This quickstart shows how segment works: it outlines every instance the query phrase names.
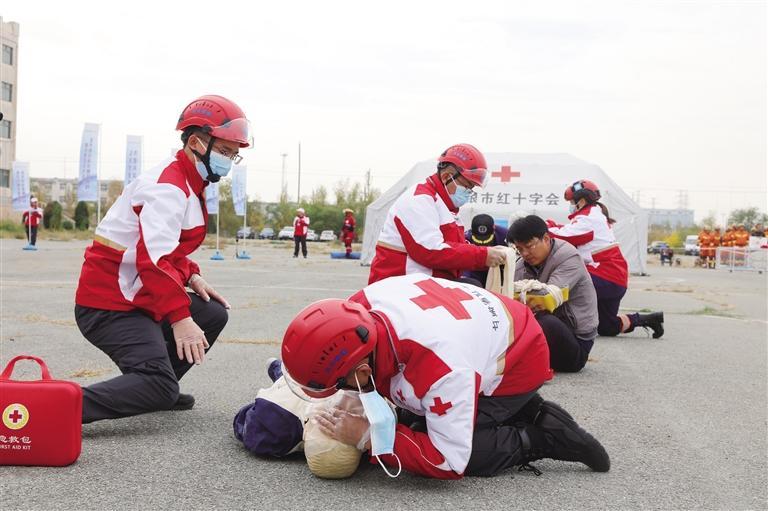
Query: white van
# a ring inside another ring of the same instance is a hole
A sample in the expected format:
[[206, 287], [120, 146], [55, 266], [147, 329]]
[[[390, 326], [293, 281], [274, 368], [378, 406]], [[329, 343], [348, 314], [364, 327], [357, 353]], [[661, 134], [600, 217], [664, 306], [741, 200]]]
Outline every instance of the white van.
[[698, 256], [700, 253], [700, 248], [698, 245], [698, 235], [689, 235], [685, 237], [684, 248], [684, 255], [693, 255]]

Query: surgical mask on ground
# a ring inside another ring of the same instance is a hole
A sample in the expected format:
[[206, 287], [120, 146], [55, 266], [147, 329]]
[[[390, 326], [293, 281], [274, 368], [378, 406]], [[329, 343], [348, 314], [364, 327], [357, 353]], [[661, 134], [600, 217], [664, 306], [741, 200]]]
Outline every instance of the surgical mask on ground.
[[[372, 376], [370, 377], [375, 389], [371, 392], [363, 393], [356, 374], [354, 375], [360, 392], [359, 396], [362, 403], [365, 414], [370, 426], [371, 448], [371, 454], [375, 456], [382, 467], [389, 477], [396, 478], [400, 473], [402, 469], [399, 458], [394, 453], [394, 447], [396, 424], [396, 419], [394, 413], [384, 399], [377, 391], [375, 387], [375, 383]], [[392, 475], [381, 461], [379, 456], [385, 454], [390, 454], [394, 455], [398, 462], [399, 467], [397, 473]]]

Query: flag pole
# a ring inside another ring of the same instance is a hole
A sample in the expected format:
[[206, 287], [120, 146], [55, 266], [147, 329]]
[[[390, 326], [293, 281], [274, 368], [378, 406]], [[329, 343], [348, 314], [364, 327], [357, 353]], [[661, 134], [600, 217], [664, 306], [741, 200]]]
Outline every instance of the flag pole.
[[216, 213], [216, 250], [215, 255], [211, 256], [211, 260], [223, 260], [224, 258], [219, 249], [219, 225], [220, 213]]
[[[243, 246], [242, 250], [238, 253], [236, 249], [236, 258], [241, 259], [251, 259], [251, 257], [245, 249], [246, 247], [246, 243], [247, 237], [246, 233], [247, 223], [247, 193], [244, 199], [244, 206], [243, 237]], [[237, 242], [237, 235], [236, 240]]]

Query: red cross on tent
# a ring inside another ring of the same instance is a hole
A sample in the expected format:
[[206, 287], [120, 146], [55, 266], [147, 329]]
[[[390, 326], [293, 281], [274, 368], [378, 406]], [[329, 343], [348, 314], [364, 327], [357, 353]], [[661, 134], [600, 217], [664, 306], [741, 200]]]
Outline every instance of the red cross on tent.
[[450, 402], [443, 403], [440, 397], [436, 397], [434, 400], [434, 404], [429, 408], [431, 412], [435, 413], [439, 416], [445, 415], [449, 409], [454, 405]]
[[474, 299], [471, 295], [459, 288], [445, 288], [435, 281], [431, 280], [426, 280], [414, 284], [427, 294], [410, 299], [414, 303], [424, 310], [443, 307], [457, 320], [469, 319], [472, 317], [460, 302]]
[[492, 172], [491, 175], [493, 177], [499, 177], [500, 181], [505, 183], [509, 182], [512, 177], [520, 177], [521, 173], [518, 171], [512, 171], [511, 166], [507, 165], [502, 165], [500, 171]]

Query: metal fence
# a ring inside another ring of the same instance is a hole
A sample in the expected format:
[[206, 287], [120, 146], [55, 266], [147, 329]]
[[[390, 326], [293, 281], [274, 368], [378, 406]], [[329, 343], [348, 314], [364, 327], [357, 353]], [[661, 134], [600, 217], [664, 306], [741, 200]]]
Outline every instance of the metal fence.
[[716, 269], [726, 269], [731, 272], [736, 271], [755, 271], [762, 273], [768, 270], [768, 249], [762, 248], [738, 247], [718, 247], [716, 251]]

